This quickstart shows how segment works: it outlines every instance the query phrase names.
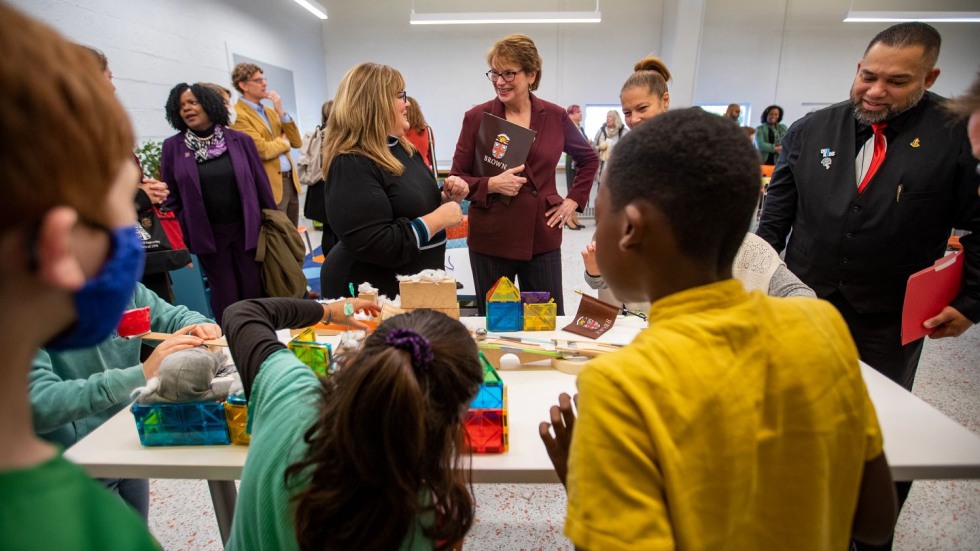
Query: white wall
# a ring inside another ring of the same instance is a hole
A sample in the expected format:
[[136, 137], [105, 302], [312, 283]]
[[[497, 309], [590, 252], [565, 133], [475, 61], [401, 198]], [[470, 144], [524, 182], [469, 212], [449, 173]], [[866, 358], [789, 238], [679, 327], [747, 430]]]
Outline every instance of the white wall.
[[414, 26], [409, 24], [410, 1], [362, 0], [358, 2], [331, 2], [327, 4], [330, 17], [324, 25], [328, 88], [334, 93], [346, 71], [357, 63], [371, 61], [389, 65], [403, 72], [409, 94], [417, 99], [426, 118], [436, 135], [437, 159], [447, 166], [453, 155], [464, 112], [474, 105], [493, 99], [492, 86], [483, 74], [488, 70], [485, 54], [496, 40], [511, 32], [522, 32], [532, 37], [543, 60], [541, 85], [536, 95], [557, 104], [618, 103], [619, 89], [636, 61], [660, 47], [661, 1], [612, 1], [601, 4], [602, 22], [598, 24], [539, 24], [474, 26]]
[[[813, 104], [835, 103], [846, 99], [859, 61], [869, 41], [890, 23], [842, 23], [851, 0], [706, 0], [707, 6], [703, 29], [694, 102], [701, 103], [747, 102], [752, 104], [752, 123], [757, 126], [764, 106], [779, 103], [786, 111], [784, 123], [791, 122], [813, 109]], [[932, 91], [948, 96], [962, 93], [977, 74], [980, 48], [980, 24], [947, 23], [934, 25], [942, 35], [943, 43], [937, 66], [943, 70]]]
[[69, 0], [7, 0], [20, 9], [52, 25], [72, 40], [104, 50], [109, 60], [118, 96], [129, 111], [140, 139], [162, 139], [174, 133], [164, 118], [163, 107], [170, 89], [179, 82], [211, 81], [230, 88], [231, 51], [293, 70], [296, 89], [299, 121], [309, 128], [318, 124], [326, 73], [323, 56], [320, 21], [290, 0], [105, 0], [91, 1]]
[[[318, 123], [320, 103], [333, 96], [344, 73], [357, 62], [372, 61], [388, 64], [403, 72], [409, 93], [418, 100], [437, 138], [437, 159], [449, 163], [465, 109], [492, 98], [492, 89], [485, 77], [485, 53], [495, 40], [510, 32], [524, 32], [534, 38], [544, 62], [540, 97], [562, 105], [617, 103], [619, 88], [637, 60], [650, 53], [662, 55], [677, 78], [671, 86], [673, 108], [699, 103], [751, 102], [753, 123], [768, 103], [783, 105], [788, 123], [811, 110], [810, 104], [834, 103], [846, 98], [855, 68], [868, 41], [888, 24], [846, 24], [842, 22], [851, 0], [604, 0], [601, 4], [603, 23], [574, 25], [415, 26], [408, 24], [411, 0], [321, 0], [331, 17], [322, 23], [290, 0], [8, 0], [27, 12], [47, 21], [75, 40], [104, 49], [110, 60], [120, 98], [130, 111], [140, 137], [160, 139], [172, 133], [161, 113], [168, 91], [176, 82], [200, 80], [229, 83], [230, 51], [266, 61], [294, 71], [301, 129], [308, 130]], [[977, 73], [980, 47], [980, 24], [936, 24], [944, 39], [939, 65], [943, 72], [933, 90], [945, 96], [961, 93]], [[575, 0], [499, 0], [501, 9], [592, 9], [591, 1]], [[416, 0], [417, 11], [472, 9], [449, 0]]]

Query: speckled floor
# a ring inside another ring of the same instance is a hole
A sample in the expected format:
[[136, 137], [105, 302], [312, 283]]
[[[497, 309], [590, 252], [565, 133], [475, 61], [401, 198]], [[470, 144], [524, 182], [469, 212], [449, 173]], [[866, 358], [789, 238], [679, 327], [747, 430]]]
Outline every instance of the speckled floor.
[[[465, 548], [473, 550], [572, 550], [572, 545], [562, 534], [566, 501], [563, 488], [557, 485], [485, 485], [476, 485], [477, 519], [465, 542]], [[980, 480], [974, 481], [917, 481], [899, 519], [894, 547], [895, 551], [964, 551], [980, 549]], [[926, 342], [913, 392], [935, 407], [975, 432], [980, 433], [980, 327], [974, 327], [960, 338]], [[150, 528], [166, 550], [221, 549], [221, 543], [206, 483], [202, 481], [176, 480], [151, 480]], [[583, 220], [588, 226], [580, 231], [566, 230], [562, 251], [565, 270], [565, 300], [568, 305], [578, 305], [574, 290], [584, 287], [580, 253], [594, 230], [593, 220]], [[319, 235], [313, 235], [313, 243], [319, 243]]]

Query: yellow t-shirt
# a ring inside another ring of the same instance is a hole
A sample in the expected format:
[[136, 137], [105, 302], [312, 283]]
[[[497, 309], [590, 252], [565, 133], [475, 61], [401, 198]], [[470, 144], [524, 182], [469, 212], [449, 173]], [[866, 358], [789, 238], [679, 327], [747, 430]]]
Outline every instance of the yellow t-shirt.
[[771, 298], [758, 292], [746, 293], [737, 280], [727, 280], [667, 296], [650, 306], [649, 326], [625, 349], [593, 359], [578, 377], [579, 413], [570, 452], [566, 533], [578, 547], [593, 550], [640, 549], [647, 551], [663, 549], [704, 550], [817, 549], [838, 551], [847, 548], [865, 462], [882, 454], [882, 439], [874, 409], [860, 373], [857, 353], [845, 323], [830, 303], [808, 298]]

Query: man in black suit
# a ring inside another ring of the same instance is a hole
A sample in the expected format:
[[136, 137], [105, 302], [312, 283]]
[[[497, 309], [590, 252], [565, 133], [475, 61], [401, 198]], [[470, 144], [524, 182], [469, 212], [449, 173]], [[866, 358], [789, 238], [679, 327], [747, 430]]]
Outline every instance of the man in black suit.
[[[928, 91], [941, 72], [936, 66], [941, 40], [937, 30], [923, 23], [902, 23], [884, 30], [872, 40], [858, 65], [849, 100], [815, 112], [794, 123], [783, 141], [783, 151], [771, 180], [757, 234], [779, 250], [786, 248], [786, 265], [819, 295], [836, 305], [849, 325], [862, 360], [911, 391], [923, 339], [901, 346], [901, 319], [906, 283], [911, 274], [929, 266], [944, 254], [951, 228], [970, 230], [973, 234], [961, 239], [965, 256], [963, 287], [955, 300], [924, 325], [935, 328], [932, 338], [957, 336], [980, 320], [980, 201], [977, 196], [978, 176], [963, 122], [954, 123], [941, 105], [944, 99]], [[874, 151], [877, 131], [881, 157]]]

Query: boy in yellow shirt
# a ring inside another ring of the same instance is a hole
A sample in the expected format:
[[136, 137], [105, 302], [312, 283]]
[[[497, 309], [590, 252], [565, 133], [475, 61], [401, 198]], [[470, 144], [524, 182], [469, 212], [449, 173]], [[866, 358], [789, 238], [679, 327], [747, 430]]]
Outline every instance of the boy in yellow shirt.
[[744, 549], [844, 550], [851, 538], [875, 543], [889, 540], [895, 520], [896, 501], [877, 419], [860, 372], [857, 353], [843, 319], [829, 303], [809, 298], [772, 298], [758, 292], [747, 293], [731, 272], [731, 264], [748, 226], [758, 198], [758, 157], [751, 145], [731, 122], [695, 108], [670, 112], [647, 122], [621, 140], [607, 170], [596, 203], [598, 262], [609, 286], [622, 301], [650, 301], [649, 326], [627, 348], [591, 360], [578, 378], [577, 421], [569, 397], [563, 394], [551, 412], [551, 424], [541, 423], [541, 436], [564, 483], [567, 457], [568, 512], [564, 531], [579, 549], [683, 549], [687, 550]]

